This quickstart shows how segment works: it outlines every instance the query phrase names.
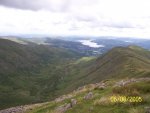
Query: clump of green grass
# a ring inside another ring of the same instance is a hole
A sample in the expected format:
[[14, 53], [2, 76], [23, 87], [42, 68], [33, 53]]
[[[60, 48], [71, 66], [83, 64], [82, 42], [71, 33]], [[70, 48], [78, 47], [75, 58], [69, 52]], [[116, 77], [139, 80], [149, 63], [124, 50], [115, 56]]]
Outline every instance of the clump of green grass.
[[83, 62], [87, 62], [96, 58], [97, 57], [83, 57], [79, 59], [73, 64], [78, 64]]
[[109, 97], [101, 97], [100, 99], [96, 99], [93, 104], [94, 105], [105, 105], [103, 106], [107, 105], [111, 105], [112, 104]]
[[132, 108], [128, 110], [128, 113], [144, 113], [144, 110], [140, 108]]
[[117, 87], [113, 88], [112, 92], [115, 94], [119, 94], [127, 96], [139, 96], [140, 94], [140, 92], [135, 88], [131, 86], [125, 86], [121, 87]]
[[147, 82], [139, 82], [135, 83], [120, 87], [117, 87], [113, 88], [112, 92], [116, 94], [121, 94], [131, 96], [139, 96], [141, 94], [146, 94], [150, 93], [150, 81], [145, 81]]

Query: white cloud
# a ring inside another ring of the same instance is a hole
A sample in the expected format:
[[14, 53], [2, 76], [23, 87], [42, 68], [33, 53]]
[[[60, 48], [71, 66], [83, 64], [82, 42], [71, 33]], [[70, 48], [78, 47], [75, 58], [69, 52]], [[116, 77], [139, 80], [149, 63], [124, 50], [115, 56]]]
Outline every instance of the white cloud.
[[150, 7], [150, 0], [35, 0], [30, 1], [24, 0], [1, 0], [0, 3], [1, 4], [0, 9], [0, 34], [35, 34], [58, 35], [84, 35], [89, 36], [87, 35], [94, 36], [122, 36], [148, 38], [150, 38], [150, 11], [149, 13]]

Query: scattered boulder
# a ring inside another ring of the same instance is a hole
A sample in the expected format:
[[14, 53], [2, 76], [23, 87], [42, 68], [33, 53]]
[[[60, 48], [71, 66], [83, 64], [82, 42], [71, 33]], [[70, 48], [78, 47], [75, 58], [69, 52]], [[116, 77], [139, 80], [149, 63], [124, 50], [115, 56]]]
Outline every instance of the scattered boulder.
[[71, 95], [67, 94], [69, 95], [64, 95], [59, 97], [55, 99], [55, 102], [61, 102], [66, 99], [72, 98], [73, 95]]
[[90, 92], [84, 96], [84, 99], [89, 100], [87, 99], [92, 99], [93, 98], [93, 94], [94, 93]]
[[96, 83], [95, 89], [105, 90], [104, 89], [106, 88], [106, 84], [102, 82], [98, 83]]
[[71, 108], [71, 104], [69, 103], [67, 104], [65, 104], [61, 106], [57, 107], [55, 111], [59, 113], [63, 113], [69, 109]]
[[145, 107], [145, 113], [150, 113], [150, 107]]
[[85, 86], [82, 86], [78, 88], [77, 91], [80, 91], [85, 89]]
[[23, 113], [25, 111], [23, 106], [17, 106], [19, 107], [14, 107], [3, 110], [0, 111], [0, 113]]
[[104, 85], [100, 85], [102, 86], [98, 86], [98, 89], [103, 90], [106, 88]]
[[71, 107], [72, 107], [77, 104], [77, 100], [75, 99], [71, 99]]
[[55, 111], [58, 113], [63, 113], [74, 106], [75, 105], [77, 104], [77, 100], [75, 99], [71, 99], [71, 103], [68, 103], [67, 105], [67, 103], [61, 106], [57, 107]]
[[69, 103], [65, 106], [65, 110], [67, 110], [71, 108], [71, 106], [72, 108], [71, 103]]
[[121, 87], [129, 84], [132, 83], [143, 81], [149, 81], [150, 79], [150, 78], [130, 78], [132, 79], [122, 80], [120, 81], [115, 84], [114, 87]]
[[34, 107], [38, 107], [44, 105], [42, 104], [47, 104], [45, 103], [37, 103], [39, 104], [26, 105], [13, 107], [2, 110], [0, 110], [0, 113], [24, 113], [24, 112], [33, 110]]
[[57, 113], [61, 113], [65, 112], [65, 108], [63, 104], [62, 106], [60, 106], [55, 109], [56, 113], [59, 112]]

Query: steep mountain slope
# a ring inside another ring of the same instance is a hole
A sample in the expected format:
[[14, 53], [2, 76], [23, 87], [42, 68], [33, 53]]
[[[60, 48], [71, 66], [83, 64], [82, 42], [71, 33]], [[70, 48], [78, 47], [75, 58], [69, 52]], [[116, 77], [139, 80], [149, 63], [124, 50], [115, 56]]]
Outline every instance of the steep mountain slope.
[[55, 89], [55, 87], [58, 82], [61, 75], [63, 76], [62, 72], [57, 70], [65, 65], [73, 59], [80, 57], [80, 54], [64, 49], [54, 48], [56, 47], [51, 47], [43, 45], [38, 45], [34, 44], [30, 45], [23, 45], [16, 43], [15, 42], [3, 39], [0, 39], [0, 108], [4, 108], [6, 107], [19, 105], [21, 104], [34, 102], [38, 101], [42, 101], [48, 97], [49, 99], [53, 97], [52, 94]]
[[95, 64], [92, 66], [91, 66], [89, 74], [91, 75], [91, 73], [95, 75], [96, 79], [99, 75], [105, 75], [105, 77], [109, 76], [116, 77], [129, 77], [136, 76], [134, 77], [142, 76], [146, 76], [146, 73], [144, 72], [149, 72], [150, 66], [150, 52], [143, 49], [139, 47], [133, 46], [129, 46], [128, 48], [120, 47], [115, 48], [110, 51], [101, 57], [97, 59]]
[[[70, 90], [89, 83], [93, 83], [98, 82], [105, 79], [112, 78], [117, 78], [136, 77], [146, 77], [150, 76], [150, 51], [144, 49], [136, 46], [129, 46], [127, 47], [118, 47], [114, 48], [107, 53], [102, 56], [98, 58], [93, 59], [87, 62], [82, 62], [78, 64], [72, 65], [72, 67], [70, 73], [66, 78], [68, 80], [66, 83], [66, 90], [70, 89]], [[68, 86], [67, 84], [69, 83], [70, 85]]]
[[77, 88], [86, 84], [100, 82], [101, 80], [113, 78], [140, 77], [149, 77], [150, 73], [150, 53], [149, 51], [136, 46], [122, 47], [118, 47], [114, 48], [107, 53], [97, 58], [95, 57], [86, 57], [79, 59], [82, 56], [78, 52], [67, 50], [63, 48], [51, 47], [51, 46], [31, 44], [27, 45], [23, 45], [10, 41], [1, 39], [0, 42], [0, 92], [0, 109], [18, 105], [23, 104], [40, 102], [49, 100], [72, 91]]

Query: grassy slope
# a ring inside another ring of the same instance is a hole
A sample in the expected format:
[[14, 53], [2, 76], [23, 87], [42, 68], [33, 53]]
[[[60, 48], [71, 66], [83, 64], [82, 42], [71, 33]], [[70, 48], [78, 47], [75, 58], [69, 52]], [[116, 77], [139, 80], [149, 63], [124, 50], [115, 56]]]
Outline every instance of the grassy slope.
[[[81, 60], [79, 60], [73, 64], [71, 64], [67, 67], [69, 68], [64, 67], [69, 70], [67, 75], [63, 77], [65, 82], [61, 88], [62, 90], [59, 91], [63, 92], [67, 92], [71, 91], [76, 88], [83, 85], [91, 83], [95, 83], [105, 79], [112, 78], [116, 78], [135, 77], [148, 77], [150, 74], [150, 52], [146, 50], [139, 47], [134, 46], [130, 46], [126, 48], [124, 47], [118, 47], [111, 50], [109, 52], [98, 58], [88, 58], [90, 59], [85, 58], [80, 61]], [[65, 89], [63, 88], [64, 86], [65, 88]]]
[[65, 66], [72, 59], [79, 57], [80, 55], [64, 49], [60, 49], [52, 47], [45, 46], [33, 44], [31, 45], [23, 45], [16, 43], [15, 42], [3, 39], [0, 39], [0, 109], [3, 108], [28, 103], [42, 101], [50, 99], [54, 97], [55, 95], [53, 93], [59, 83], [60, 76], [64, 76], [63, 75], [64, 72], [61, 72], [59, 68]]
[[1, 59], [0, 60], [0, 67], [2, 67], [0, 71], [1, 78], [0, 81], [0, 89], [1, 91], [0, 96], [1, 108], [9, 107], [10, 106], [14, 106], [27, 103], [45, 101], [51, 99], [53, 99], [58, 96], [69, 92], [85, 84], [98, 82], [102, 80], [114, 77], [120, 78], [129, 77], [140, 77], [149, 76], [150, 62], [150, 52], [138, 47], [133, 46], [126, 48], [119, 47], [113, 49], [99, 58], [84, 58], [80, 59], [75, 62], [68, 60], [75, 57], [73, 56], [80, 56], [76, 54], [62, 49], [54, 48], [50, 48], [46, 46], [39, 45], [35, 45], [30, 47], [25, 46], [9, 41], [5, 40], [1, 40], [0, 49], [1, 54], [0, 55]]
[[[114, 78], [121, 78], [142, 77], [149, 77], [150, 70], [150, 52], [141, 48], [134, 46], [130, 46], [127, 48], [118, 47], [113, 49], [104, 55], [98, 58], [83, 58], [71, 64], [64, 68], [67, 70], [68, 74], [62, 79], [60, 85], [59, 83], [58, 87], [60, 89], [55, 92], [58, 93], [64, 94], [72, 91], [80, 86], [91, 83], [95, 83], [105, 79]], [[80, 106], [79, 109], [80, 111]]]
[[[115, 79], [115, 80], [112, 79], [105, 82], [106, 85], [107, 83], [107, 87], [103, 90], [96, 88], [95, 87], [92, 91], [91, 89], [90, 92], [93, 92], [94, 96], [92, 99], [86, 100], [85, 101], [84, 97], [89, 91], [88, 86], [86, 90], [76, 95], [71, 94], [74, 96], [72, 98], [77, 100], [77, 105], [76, 105], [72, 108], [66, 111], [65, 113], [85, 113], [83, 112], [90, 113], [131, 113], [145, 113], [145, 107], [149, 106], [150, 104], [150, 81], [142, 81], [131, 83], [121, 87], [112, 87], [118, 80]], [[40, 107], [35, 108], [27, 113], [58, 113], [54, 110], [58, 107], [65, 104], [70, 102], [71, 98], [70, 99], [66, 99], [60, 102], [56, 102], [52, 101], [43, 105]], [[113, 95], [128, 96], [137, 96], [142, 97], [142, 102], [134, 102], [114, 103], [110, 101], [110, 97]], [[136, 93], [135, 91], [136, 89]]]

